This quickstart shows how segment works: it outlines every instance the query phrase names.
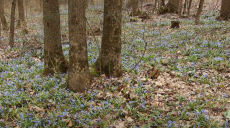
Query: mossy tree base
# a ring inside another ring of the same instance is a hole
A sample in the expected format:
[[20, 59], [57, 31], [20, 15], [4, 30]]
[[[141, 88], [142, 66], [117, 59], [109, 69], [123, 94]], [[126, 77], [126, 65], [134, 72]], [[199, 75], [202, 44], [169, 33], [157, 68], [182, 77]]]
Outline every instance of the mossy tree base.
[[[53, 75], [55, 74], [53, 73], [65, 73], [69, 70], [68, 69], [69, 62], [66, 60], [62, 62], [57, 62], [55, 63], [59, 65], [55, 65], [55, 67], [52, 66], [52, 68], [45, 67], [43, 73], [44, 76]], [[58, 64], [59, 63], [61, 64]]]
[[99, 63], [102, 61], [100, 61], [101, 59], [99, 56], [98, 58], [93, 68], [94, 68], [94, 74], [98, 75], [98, 76], [102, 74], [103, 74], [107, 75], [105, 76], [109, 78], [112, 77], [118, 77], [122, 76], [123, 72], [121, 69], [122, 68], [118, 68], [114, 67], [114, 64], [112, 63], [105, 63], [107, 64], [103, 63], [105, 64], [101, 63], [103, 64]]

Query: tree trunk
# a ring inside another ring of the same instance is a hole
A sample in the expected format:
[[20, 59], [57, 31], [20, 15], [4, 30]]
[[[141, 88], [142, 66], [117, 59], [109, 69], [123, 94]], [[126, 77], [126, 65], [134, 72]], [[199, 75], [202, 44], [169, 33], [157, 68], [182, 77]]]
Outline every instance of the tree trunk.
[[10, 39], [9, 44], [11, 48], [14, 47], [14, 32], [15, 26], [14, 28], [15, 22], [15, 12], [16, 4], [16, 0], [13, 0], [12, 3], [11, 12], [11, 16], [10, 31]]
[[104, 13], [103, 32], [102, 41], [101, 52], [98, 59], [97, 60], [95, 65], [97, 70], [98, 70], [102, 71], [99, 73], [103, 73], [108, 77], [118, 77], [122, 75], [121, 55], [121, 31], [122, 25], [121, 27], [122, 19], [122, 0], [105, 0], [104, 3]]
[[126, 7], [128, 7], [129, 8], [132, 4], [132, 0], [127, 0]]
[[131, 3], [132, 11], [130, 15], [131, 16], [137, 16], [141, 14], [141, 13], [138, 7], [138, 0], [131, 0]]
[[160, 11], [158, 12], [159, 14], [174, 13], [178, 13], [179, 4], [179, 0], [169, 0], [169, 1], [166, 6], [158, 10]]
[[153, 9], [153, 13], [154, 13], [157, 7], [158, 0], [155, 0]]
[[220, 12], [220, 16], [218, 18], [217, 16], [217, 20], [229, 20], [230, 18], [230, 0], [222, 0], [222, 3]]
[[24, 5], [24, 0], [17, 0], [18, 6], [19, 18], [18, 22], [17, 27], [21, 27], [21, 25], [25, 25], [25, 18]]
[[204, 0], [200, 0], [199, 6], [195, 19], [195, 24], [198, 24], [200, 21], [200, 17], [202, 10], [204, 2]]
[[68, 76], [68, 87], [71, 91], [76, 92], [83, 92], [90, 87], [91, 76], [90, 75], [88, 63], [87, 45], [86, 36], [86, 22], [84, 0], [69, 0], [68, 3], [68, 12], [69, 25], [70, 49], [69, 53], [70, 59], [70, 64]]
[[161, 0], [161, 7], [164, 6], [165, 6], [165, 0]]
[[182, 7], [183, 3], [182, 5], [183, 1], [184, 0], [179, 0], [179, 4], [178, 13], [179, 17], [181, 17], [182, 9], [183, 5]]
[[59, 2], [58, 0], [57, 0], [43, 0], [43, 13], [44, 33], [44, 70], [43, 74], [46, 75], [53, 74], [57, 72], [65, 72], [68, 70], [67, 66], [67, 62], [63, 54], [61, 41], [60, 24]]
[[0, 17], [3, 29], [4, 30], [8, 30], [8, 25], [6, 19], [4, 15], [4, 0], [0, 0]]
[[[1, 33], [2, 29], [2, 25], [0, 21], [0, 38], [1, 38], [1, 35], [2, 31]], [[0, 39], [0, 43], [1, 43], [1, 41]]]
[[192, 1], [193, 0], [189, 0], [187, 12], [187, 16], [191, 15], [190, 14], [190, 12]]
[[184, 3], [183, 11], [182, 14], [185, 14], [186, 12], [187, 4], [188, 0], [185, 0]]

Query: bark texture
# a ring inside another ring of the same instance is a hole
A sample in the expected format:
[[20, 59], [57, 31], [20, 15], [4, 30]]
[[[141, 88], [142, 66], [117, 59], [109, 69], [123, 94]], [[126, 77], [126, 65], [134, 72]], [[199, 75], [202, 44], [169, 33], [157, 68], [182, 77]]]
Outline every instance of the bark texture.
[[160, 8], [158, 13], [160, 14], [173, 13], [178, 13], [179, 4], [179, 0], [169, 0], [169, 1], [166, 5], [165, 7]]
[[122, 6], [122, 0], [105, 0], [104, 3], [104, 13], [103, 32], [102, 41], [101, 52], [96, 62], [96, 68], [103, 73], [108, 77], [118, 77], [122, 75], [121, 55], [121, 34]]
[[200, 16], [203, 8], [204, 0], [200, 0], [199, 6], [195, 19], [195, 24], [198, 24], [200, 21]]
[[16, 4], [16, 0], [13, 0], [12, 3], [11, 11], [11, 15], [10, 30], [10, 39], [9, 44], [11, 48], [14, 47], [14, 34], [15, 26], [14, 28], [15, 24], [15, 12]]
[[8, 30], [8, 26], [4, 13], [4, 0], [0, 0], [0, 17], [3, 29], [4, 30]]
[[59, 4], [59, 1], [57, 0], [43, 0], [43, 13], [44, 33], [44, 70], [43, 74], [45, 75], [52, 74], [60, 72], [65, 72], [68, 70], [67, 65], [67, 61], [66, 61], [64, 56], [63, 53], [61, 41], [60, 24]]
[[68, 16], [69, 22], [70, 52], [70, 65], [68, 75], [68, 87], [71, 91], [76, 92], [83, 92], [90, 87], [91, 78], [89, 70], [88, 61], [87, 47], [86, 36], [86, 25], [85, 8], [84, 4], [85, 4], [84, 0], [69, 0], [68, 3], [68, 12], [69, 12]]
[[19, 19], [17, 25], [17, 27], [21, 27], [21, 25], [25, 25], [25, 19], [24, 6], [24, 0], [17, 0], [18, 5]]
[[230, 0], [222, 0], [222, 3], [220, 12], [220, 16], [216, 18], [218, 19], [216, 20], [224, 20], [228, 21], [230, 18]]

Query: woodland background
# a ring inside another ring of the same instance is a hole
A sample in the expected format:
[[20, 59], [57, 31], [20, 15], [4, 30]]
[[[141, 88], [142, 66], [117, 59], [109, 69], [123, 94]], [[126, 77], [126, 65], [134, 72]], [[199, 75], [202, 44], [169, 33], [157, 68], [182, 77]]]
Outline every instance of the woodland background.
[[[81, 92], [74, 92], [69, 90], [68, 79], [68, 73], [55, 72], [52, 74], [44, 74], [45, 65], [44, 44], [44, 32], [43, 9], [42, 0], [24, 0], [24, 7], [25, 21], [18, 27], [19, 15], [16, 3], [14, 39], [13, 37], [14, 45], [10, 47], [10, 29], [12, 1], [5, 0], [4, 5], [4, 14], [9, 28], [6, 31], [1, 25], [0, 48], [0, 127], [114, 127], [118, 128], [129, 127], [220, 127], [230, 127], [230, 101], [229, 97], [230, 91], [230, 64], [229, 51], [230, 45], [229, 22], [215, 19], [220, 15], [221, 4], [221, 0], [205, 0], [199, 22], [195, 24], [195, 19], [200, 1], [196, 0], [192, 0], [190, 15], [173, 13], [159, 14], [160, 6], [158, 6], [154, 9], [155, 0], [147, 0], [139, 1], [138, 9], [145, 15], [139, 14], [137, 16], [131, 15], [132, 8], [126, 6], [129, 1], [123, 1], [122, 9], [121, 36], [121, 61], [123, 73], [120, 77], [107, 76], [106, 74], [102, 74], [94, 67], [101, 49], [103, 30], [104, 1], [100, 0], [91, 1], [87, 4], [86, 15], [86, 30], [87, 56], [91, 80], [88, 89]], [[70, 56], [69, 52], [71, 43], [69, 39], [68, 6], [67, 2], [60, 0], [60, 35], [61, 45], [65, 59], [69, 61]], [[179, 28], [171, 28], [171, 21], [179, 21]]]

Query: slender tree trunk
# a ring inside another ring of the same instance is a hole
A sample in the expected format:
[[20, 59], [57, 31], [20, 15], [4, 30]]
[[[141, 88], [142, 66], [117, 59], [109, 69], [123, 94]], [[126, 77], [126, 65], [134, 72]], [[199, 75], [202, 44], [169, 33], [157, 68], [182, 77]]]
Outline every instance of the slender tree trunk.
[[220, 16], [217, 17], [217, 20], [229, 20], [230, 18], [230, 0], [222, 0], [222, 3], [220, 12]]
[[25, 18], [24, 5], [24, 0], [17, 0], [18, 5], [19, 19], [17, 25], [17, 27], [21, 27], [21, 25], [25, 25]]
[[184, 3], [182, 15], [183, 14], [187, 13], [186, 12], [186, 10], [187, 6], [186, 8], [188, 0], [185, 0]]
[[199, 6], [195, 19], [195, 24], [198, 24], [200, 21], [200, 16], [203, 8], [204, 0], [200, 0]]
[[179, 4], [178, 13], [179, 17], [181, 17], [182, 10], [182, 6], [183, 0], [179, 0]]
[[11, 16], [10, 31], [10, 39], [9, 44], [11, 48], [14, 47], [14, 34], [15, 26], [14, 28], [15, 24], [15, 12], [16, 4], [16, 0], [13, 0], [12, 3], [11, 12]]
[[69, 0], [68, 3], [68, 7], [69, 13], [68, 15], [69, 23], [70, 51], [70, 65], [68, 75], [68, 88], [74, 92], [83, 92], [90, 87], [91, 76], [90, 75], [88, 63], [87, 45], [86, 38], [86, 22], [84, 0]]
[[155, 0], [153, 11], [154, 13], [157, 7], [158, 0]]
[[130, 15], [131, 16], [137, 16], [141, 14], [141, 13], [138, 7], [138, 0], [131, 0], [131, 3], [132, 11]]
[[121, 34], [122, 14], [122, 0], [104, 0], [104, 14], [103, 31], [101, 53], [98, 58], [95, 65], [96, 65], [97, 70], [100, 70], [102, 74], [103, 73], [108, 77], [118, 77], [122, 75], [121, 55]]
[[44, 70], [43, 74], [45, 75], [57, 73], [61, 72], [65, 72], [68, 70], [67, 65], [67, 63], [63, 54], [61, 41], [60, 22], [59, 4], [59, 0], [43, 0], [43, 13], [44, 33]]
[[192, 0], [189, 0], [187, 12], [187, 16], [191, 15], [190, 14], [190, 11], [192, 3]]
[[[0, 38], [1, 38], [1, 35], [2, 31], [1, 33], [2, 29], [2, 25], [0, 21]], [[1, 41], [0, 39], [0, 43], [1, 43]]]
[[165, 0], [161, 0], [161, 7], [164, 6], [165, 6]]
[[129, 7], [131, 6], [132, 2], [132, 0], [127, 0], [126, 7], [130, 8]]
[[4, 15], [4, 0], [0, 0], [0, 17], [3, 29], [4, 30], [8, 30], [8, 25], [6, 19]]

